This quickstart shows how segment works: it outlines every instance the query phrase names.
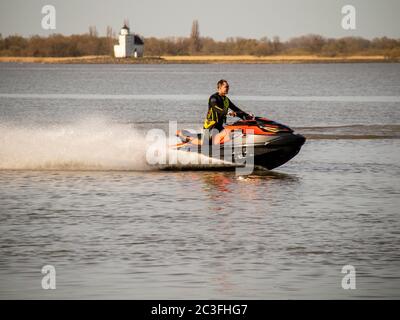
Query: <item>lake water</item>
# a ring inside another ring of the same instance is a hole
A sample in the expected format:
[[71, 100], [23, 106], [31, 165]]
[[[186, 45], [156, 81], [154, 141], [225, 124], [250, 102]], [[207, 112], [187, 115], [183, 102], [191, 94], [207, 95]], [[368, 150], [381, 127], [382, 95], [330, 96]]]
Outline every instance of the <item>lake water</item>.
[[[297, 299], [400, 298], [400, 64], [154, 65], [72, 65], [4, 64], [0, 65], [0, 298], [155, 299]], [[177, 121], [178, 128], [199, 129], [206, 112], [208, 96], [215, 91], [215, 84], [222, 77], [230, 81], [230, 99], [243, 109], [286, 124], [307, 136], [308, 140], [296, 157], [283, 166], [271, 171], [257, 171], [243, 177], [224, 167], [215, 170], [155, 170], [145, 164], [145, 133], [152, 128], [168, 129], [168, 121]], [[43, 290], [41, 269], [44, 265], [53, 265], [56, 271], [56, 290]], [[342, 268], [351, 264], [356, 270], [356, 290], [342, 289]]]

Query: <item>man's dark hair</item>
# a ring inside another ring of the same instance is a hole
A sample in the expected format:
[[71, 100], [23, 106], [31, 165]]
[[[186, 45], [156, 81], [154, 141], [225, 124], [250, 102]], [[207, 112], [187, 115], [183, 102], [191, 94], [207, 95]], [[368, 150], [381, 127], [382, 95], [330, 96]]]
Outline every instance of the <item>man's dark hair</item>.
[[217, 88], [220, 88], [224, 83], [228, 83], [228, 81], [223, 79], [222, 79], [218, 81], [217, 84]]

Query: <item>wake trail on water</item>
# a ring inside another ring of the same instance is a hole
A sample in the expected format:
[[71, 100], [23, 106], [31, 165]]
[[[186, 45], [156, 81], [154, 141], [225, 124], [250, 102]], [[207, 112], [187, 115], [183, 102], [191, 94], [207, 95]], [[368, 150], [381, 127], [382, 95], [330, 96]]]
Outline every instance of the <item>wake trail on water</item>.
[[[232, 164], [218, 160], [214, 160], [199, 154], [180, 151], [173, 153], [177, 163], [157, 165], [151, 158], [157, 156], [148, 152], [149, 145], [146, 139], [146, 132], [135, 129], [132, 125], [111, 123], [102, 119], [86, 119], [74, 124], [64, 125], [57, 125], [42, 127], [23, 127], [13, 124], [0, 124], [0, 170], [85, 170], [108, 171], [114, 170], [119, 171], [127, 170], [132, 171], [159, 170], [203, 169], [219, 167], [231, 167]], [[152, 148], [157, 150], [158, 154], [165, 153], [167, 160], [171, 155], [172, 150], [170, 146], [176, 142], [177, 137], [171, 136], [166, 143], [153, 144]], [[205, 161], [201, 157], [209, 159]]]

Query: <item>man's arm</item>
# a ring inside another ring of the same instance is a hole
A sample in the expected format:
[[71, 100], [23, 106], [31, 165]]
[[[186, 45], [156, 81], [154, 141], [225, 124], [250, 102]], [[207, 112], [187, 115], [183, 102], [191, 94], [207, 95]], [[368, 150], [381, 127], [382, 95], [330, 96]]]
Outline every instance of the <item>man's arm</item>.
[[250, 116], [248, 113], [242, 110], [235, 105], [233, 104], [231, 100], [229, 100], [230, 104], [229, 103], [229, 108], [236, 113], [236, 116], [242, 119], [245, 119]]

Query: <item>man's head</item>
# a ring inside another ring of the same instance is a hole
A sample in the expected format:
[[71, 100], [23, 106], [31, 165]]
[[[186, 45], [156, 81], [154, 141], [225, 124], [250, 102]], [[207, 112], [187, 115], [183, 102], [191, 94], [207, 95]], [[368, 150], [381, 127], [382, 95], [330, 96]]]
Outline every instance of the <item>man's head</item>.
[[228, 94], [229, 89], [229, 85], [227, 81], [227, 80], [222, 79], [218, 81], [217, 85], [217, 89], [220, 96], [224, 96]]

